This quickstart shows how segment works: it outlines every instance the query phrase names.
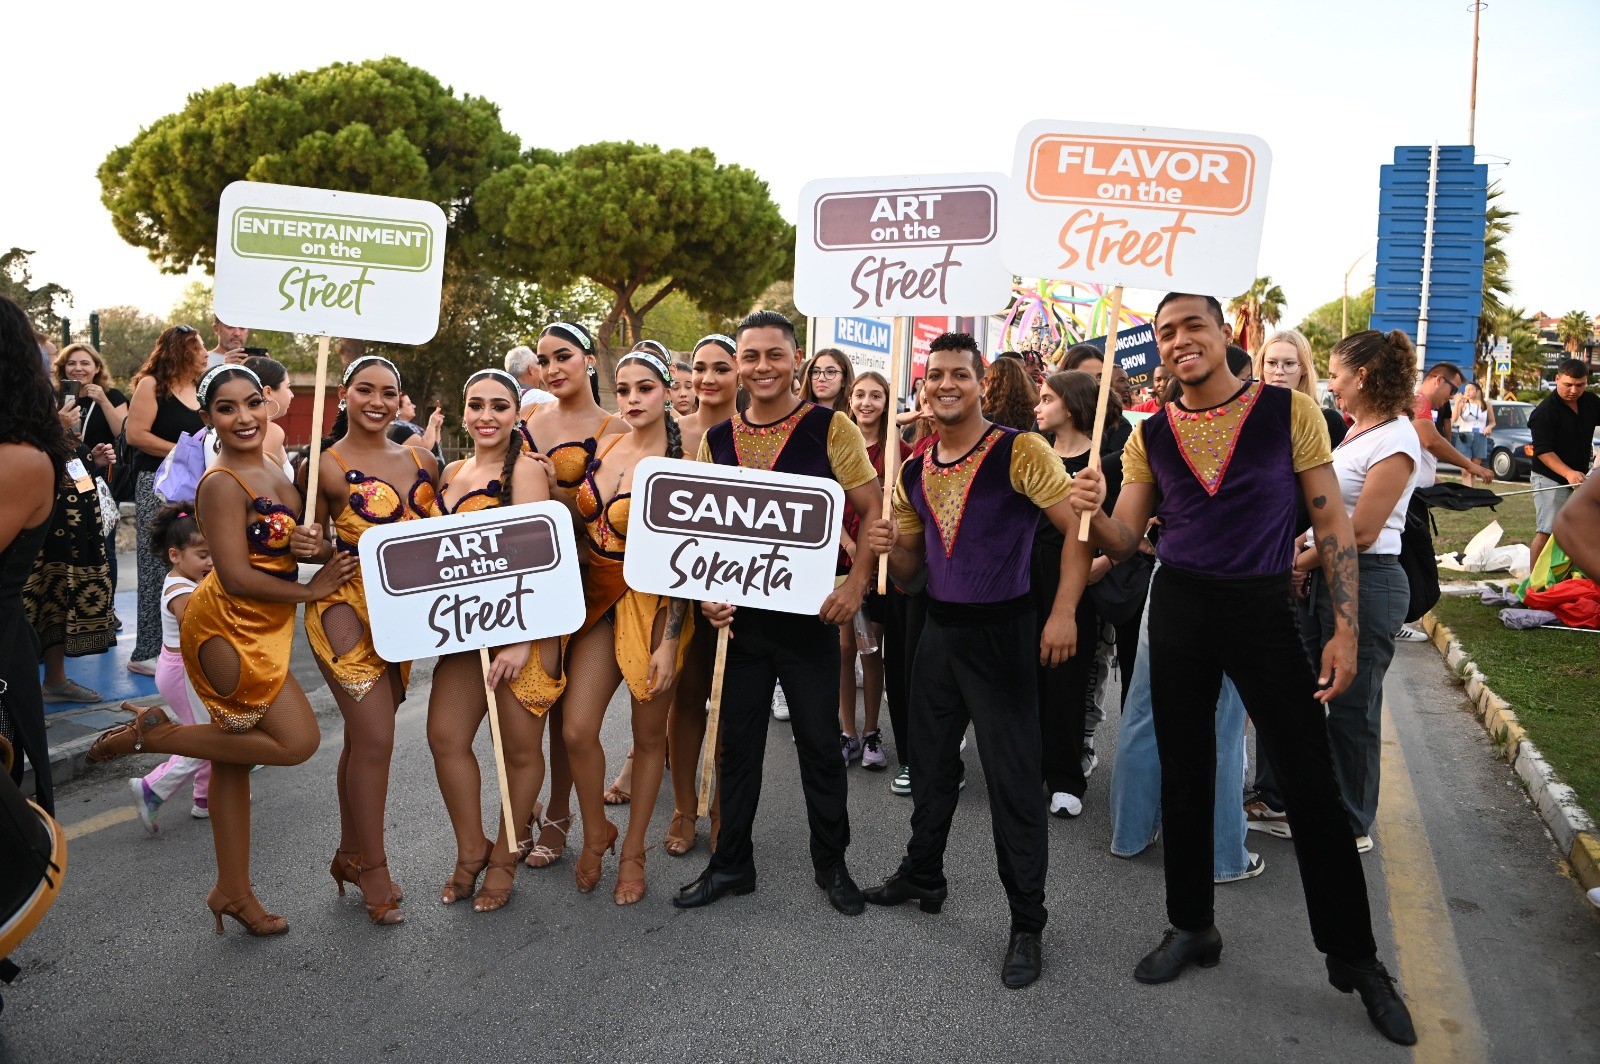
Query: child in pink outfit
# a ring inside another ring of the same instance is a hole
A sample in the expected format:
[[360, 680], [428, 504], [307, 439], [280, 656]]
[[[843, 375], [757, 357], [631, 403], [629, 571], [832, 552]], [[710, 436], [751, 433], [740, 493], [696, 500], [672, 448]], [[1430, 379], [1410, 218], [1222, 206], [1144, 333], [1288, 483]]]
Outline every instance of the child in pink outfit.
[[[179, 646], [181, 622], [190, 595], [213, 568], [207, 544], [194, 517], [193, 503], [181, 502], [162, 509], [149, 527], [149, 548], [171, 567], [161, 593], [162, 646], [155, 674], [157, 689], [169, 708], [169, 715], [185, 725], [208, 719], [197, 700], [192, 699]], [[174, 755], [144, 777], [129, 780], [141, 821], [149, 833], [157, 830], [156, 818], [163, 803], [190, 781], [193, 785], [192, 817], [209, 818], [207, 795], [210, 772], [209, 761]]]

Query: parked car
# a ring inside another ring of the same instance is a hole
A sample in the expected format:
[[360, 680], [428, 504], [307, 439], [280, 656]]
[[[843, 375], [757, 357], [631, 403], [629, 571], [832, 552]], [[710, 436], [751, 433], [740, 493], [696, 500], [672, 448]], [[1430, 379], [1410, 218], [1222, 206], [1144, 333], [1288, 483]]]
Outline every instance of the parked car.
[[1527, 418], [1535, 404], [1516, 402], [1494, 402], [1495, 427], [1488, 433], [1489, 449], [1488, 462], [1498, 480], [1524, 480], [1528, 478], [1532, 459], [1531, 434], [1527, 424]]

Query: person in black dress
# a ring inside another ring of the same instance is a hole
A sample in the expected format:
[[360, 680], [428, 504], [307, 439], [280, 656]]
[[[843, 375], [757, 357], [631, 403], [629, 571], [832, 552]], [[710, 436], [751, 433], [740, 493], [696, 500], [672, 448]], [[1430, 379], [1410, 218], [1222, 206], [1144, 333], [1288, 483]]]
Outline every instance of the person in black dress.
[[0, 729], [19, 751], [12, 767], [12, 779], [21, 784], [25, 762], [34, 766], [36, 802], [46, 813], [54, 813], [48, 749], [37, 669], [39, 645], [25, 614], [21, 593], [48, 530], [51, 511], [72, 450], [58, 417], [55, 395], [41, 362], [33, 328], [16, 304], [0, 295], [0, 394], [7, 398], [0, 406], [0, 466], [7, 470], [7, 490], [0, 494]]

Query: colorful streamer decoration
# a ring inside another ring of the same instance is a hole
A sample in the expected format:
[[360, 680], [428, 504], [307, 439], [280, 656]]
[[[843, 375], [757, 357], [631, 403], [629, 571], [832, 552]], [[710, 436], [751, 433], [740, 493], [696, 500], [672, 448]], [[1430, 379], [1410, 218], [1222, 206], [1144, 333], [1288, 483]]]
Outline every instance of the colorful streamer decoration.
[[[1014, 298], [1002, 324], [1000, 350], [1032, 349], [1039, 352], [1048, 365], [1057, 365], [1070, 345], [1105, 334], [1109, 331], [1110, 301], [1108, 286], [1057, 280], [1040, 279], [1030, 283], [1026, 280], [1013, 286]], [[1121, 329], [1144, 324], [1150, 315], [1131, 311], [1124, 305], [1119, 316]]]

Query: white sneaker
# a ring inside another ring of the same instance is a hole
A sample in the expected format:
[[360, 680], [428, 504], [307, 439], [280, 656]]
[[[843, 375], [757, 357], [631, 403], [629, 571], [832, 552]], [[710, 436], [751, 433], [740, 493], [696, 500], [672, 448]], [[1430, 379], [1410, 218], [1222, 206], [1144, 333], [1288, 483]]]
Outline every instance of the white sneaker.
[[1220, 884], [1243, 881], [1261, 875], [1265, 867], [1264, 859], [1254, 852], [1248, 853], [1249, 861], [1246, 869], [1238, 875], [1223, 877], [1216, 877], [1213, 883]]
[[162, 801], [147, 790], [143, 778], [135, 777], [128, 780], [129, 787], [132, 792], [139, 818], [147, 832], [153, 834], [158, 831], [156, 820]]
[[1061, 818], [1075, 818], [1081, 814], [1083, 807], [1081, 799], [1067, 792], [1054, 792], [1051, 797], [1050, 808], [1051, 815]]
[[1431, 641], [1425, 632], [1408, 625], [1402, 625], [1395, 635], [1396, 641], [1417, 642], [1425, 643]]
[[193, 819], [210, 819], [208, 805], [204, 806], [197, 803], [192, 804], [190, 814]]
[[1092, 745], [1085, 745], [1082, 750], [1081, 757], [1081, 765], [1082, 773], [1086, 780], [1090, 777], [1099, 763], [1099, 758]]
[[1355, 840], [1355, 845], [1357, 853], [1365, 853], [1371, 851], [1374, 847], [1374, 842], [1370, 835], [1358, 835]]
[[154, 677], [156, 672], [154, 660], [152, 659], [135, 661], [131, 660], [127, 663], [126, 668], [128, 672], [145, 676]]
[[791, 713], [781, 686], [776, 689], [772, 706], [772, 715], [774, 719], [781, 721], [787, 721], [791, 720]]

